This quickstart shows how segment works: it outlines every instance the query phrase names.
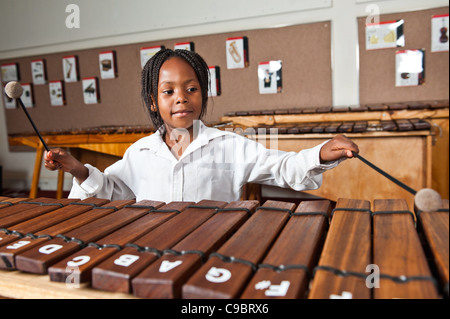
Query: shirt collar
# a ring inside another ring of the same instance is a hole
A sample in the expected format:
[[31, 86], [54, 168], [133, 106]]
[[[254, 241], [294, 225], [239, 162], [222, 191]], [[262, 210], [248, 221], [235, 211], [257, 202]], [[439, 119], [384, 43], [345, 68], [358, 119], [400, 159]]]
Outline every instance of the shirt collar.
[[[191, 153], [205, 145], [207, 145], [211, 140], [216, 138], [227, 134], [227, 132], [214, 128], [207, 127], [202, 121], [198, 120], [194, 122], [194, 136], [195, 138], [191, 144], [187, 147], [182, 156], [180, 160]], [[144, 148], [147, 148], [156, 153], [162, 152], [164, 146], [168, 149], [163, 139], [163, 135], [165, 131], [164, 127], [160, 127], [157, 131], [150, 136]]]

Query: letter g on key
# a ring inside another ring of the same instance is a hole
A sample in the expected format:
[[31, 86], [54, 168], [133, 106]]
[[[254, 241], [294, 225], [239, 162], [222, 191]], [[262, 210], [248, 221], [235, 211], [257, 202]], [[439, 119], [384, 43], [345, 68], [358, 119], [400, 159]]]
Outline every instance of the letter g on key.
[[228, 269], [212, 267], [205, 276], [206, 279], [211, 282], [216, 283], [220, 283], [228, 281], [231, 277], [231, 273]]

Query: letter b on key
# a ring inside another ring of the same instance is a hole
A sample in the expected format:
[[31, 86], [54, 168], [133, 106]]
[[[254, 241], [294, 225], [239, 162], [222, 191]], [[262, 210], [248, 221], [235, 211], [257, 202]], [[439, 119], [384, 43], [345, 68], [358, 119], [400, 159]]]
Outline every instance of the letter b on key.
[[123, 255], [122, 255], [114, 261], [114, 264], [120, 266], [127, 267], [129, 266], [137, 260], [139, 259], [139, 256], [129, 254], [125, 254]]

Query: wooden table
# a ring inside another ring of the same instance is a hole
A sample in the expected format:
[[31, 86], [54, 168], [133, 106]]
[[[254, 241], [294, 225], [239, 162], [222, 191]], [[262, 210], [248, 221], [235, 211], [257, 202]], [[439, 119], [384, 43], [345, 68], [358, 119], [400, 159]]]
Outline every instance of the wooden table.
[[[50, 148], [54, 147], [69, 148], [74, 152], [78, 152], [77, 157], [81, 160], [81, 155], [78, 150], [86, 150], [96, 152], [100, 158], [102, 154], [112, 156], [116, 160], [122, 157], [128, 147], [139, 139], [149, 135], [148, 131], [139, 133], [101, 134], [42, 134], [45, 142]], [[38, 190], [41, 168], [45, 149], [37, 136], [33, 135], [27, 136], [10, 136], [9, 139], [10, 146], [14, 146], [25, 145], [36, 149], [36, 157], [34, 166], [32, 182], [30, 190], [30, 198], [36, 198]], [[57, 198], [62, 198], [63, 189], [64, 173], [61, 169], [58, 173]], [[103, 168], [109, 165], [103, 164]]]

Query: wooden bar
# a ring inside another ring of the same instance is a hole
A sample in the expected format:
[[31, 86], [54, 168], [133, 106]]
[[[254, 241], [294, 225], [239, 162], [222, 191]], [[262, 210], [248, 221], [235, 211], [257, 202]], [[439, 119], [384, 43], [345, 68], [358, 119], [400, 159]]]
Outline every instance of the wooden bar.
[[[186, 236], [211, 217], [215, 213], [216, 209], [225, 207], [227, 203], [219, 201], [203, 200], [196, 204], [190, 206], [181, 213], [159, 227], [143, 236], [134, 242], [134, 246], [125, 248], [112, 256], [93, 269], [92, 274], [92, 286], [97, 289], [120, 292], [130, 292], [132, 287], [131, 280], [146, 267], [156, 260], [161, 251], [171, 248], [175, 244]], [[142, 247], [138, 249], [135, 247]]]
[[374, 257], [373, 262], [379, 269], [380, 273], [379, 288], [374, 289], [374, 298], [388, 299], [395, 298], [429, 299], [440, 298], [417, 232], [415, 228], [415, 224], [414, 215], [406, 212], [410, 211], [404, 199], [393, 200], [374, 200], [373, 233], [373, 251]]
[[419, 222], [423, 232], [423, 236], [426, 243], [426, 246], [430, 253], [432, 262], [438, 274], [442, 294], [449, 299], [449, 220], [449, 201], [444, 199], [443, 204], [442, 211], [434, 212], [421, 212], [419, 216]]
[[[8, 228], [14, 225], [30, 219], [42, 215], [44, 215], [52, 211], [59, 209], [74, 201], [70, 199], [60, 199], [58, 200], [51, 200], [53, 201], [48, 203], [36, 202], [25, 202], [31, 204], [24, 204], [27, 205], [34, 205], [34, 208], [25, 210], [8, 216], [4, 216], [4, 217], [0, 219], [0, 227], [4, 228]], [[1, 240], [0, 243], [1, 246]]]
[[[149, 208], [141, 208], [137, 205], [135, 209], [131, 206], [121, 209], [110, 214], [64, 234], [64, 238], [57, 237], [51, 240], [47, 243], [28, 250], [20, 255], [16, 256], [16, 268], [22, 271], [34, 273], [47, 273], [47, 268], [62, 259], [82, 248], [82, 245], [95, 241], [124, 226], [142, 216], [148, 212]], [[162, 205], [162, 202], [148, 201], [142, 201], [137, 204], [154, 206]], [[104, 208], [108, 210], [115, 210], [114, 206], [113, 208]]]
[[216, 252], [220, 255], [211, 255], [207, 262], [198, 270], [182, 288], [182, 294], [185, 299], [196, 298], [234, 298], [238, 297], [244, 288], [244, 283], [249, 279], [253, 272], [252, 265], [258, 264], [285, 224], [289, 217], [289, 212], [294, 210], [295, 204], [291, 203], [272, 201], [268, 201], [263, 205], [264, 209], [258, 210], [225, 244]]
[[[94, 198], [88, 198], [80, 202], [83, 205], [69, 205], [61, 209], [61, 215], [64, 215], [68, 211], [77, 216], [54, 225], [43, 229], [32, 234], [33, 236], [28, 235], [22, 239], [17, 239], [9, 244], [0, 247], [0, 268], [7, 269], [15, 269], [15, 256], [31, 248], [48, 241], [58, 234], [63, 234], [74, 229], [106, 215], [114, 210], [99, 209], [92, 210], [93, 207], [109, 204], [109, 200]], [[126, 204], [126, 201], [115, 201], [110, 204], [119, 207]]]
[[78, 282], [85, 282], [91, 280], [91, 272], [94, 267], [107, 258], [121, 249], [126, 244], [134, 241], [149, 232], [176, 215], [178, 211], [182, 211], [190, 204], [186, 202], [174, 202], [163, 206], [142, 217], [105, 237], [98, 240], [94, 245], [86, 247], [72, 255], [60, 261], [48, 269], [49, 276], [51, 281], [56, 281], [65, 282], [70, 275], [73, 279], [76, 276]]
[[134, 278], [132, 282], [134, 295], [138, 297], [149, 298], [181, 298], [181, 287], [187, 280], [202, 264], [202, 256], [205, 260], [211, 252], [219, 248], [247, 219], [259, 204], [257, 201], [240, 201], [238, 202], [232, 202], [225, 207], [225, 210], [219, 211], [194, 231], [177, 244], [168, 252]]
[[21, 213], [27, 210], [32, 210], [41, 203], [50, 203], [54, 201], [54, 199], [44, 198], [36, 198], [38, 199], [33, 199], [32, 202], [26, 201], [21, 200], [14, 205], [5, 205], [3, 209], [0, 210], [0, 221], [4, 218], [13, 215]]
[[314, 277], [312, 281], [312, 286], [308, 298], [313, 299], [343, 298], [362, 299], [367, 299], [371, 298], [371, 290], [367, 288], [365, 279], [359, 276], [349, 275], [352, 273], [365, 274], [366, 268], [371, 263], [371, 225], [370, 202], [361, 200], [339, 199], [333, 214], [330, 227], [318, 265], [315, 269]]
[[328, 224], [328, 218], [331, 212], [331, 203], [326, 200], [319, 200], [315, 201], [307, 201], [301, 202], [279, 236], [262, 263], [264, 267], [259, 266], [257, 271], [241, 296], [244, 299], [280, 298], [290, 299], [305, 298], [310, 274], [316, 264], [325, 235], [325, 231]]
[[[18, 239], [30, 233], [33, 234], [42, 229], [53, 225], [75, 216], [69, 213], [72, 209], [66, 209], [69, 207], [63, 204], [78, 202], [78, 199], [72, 199], [70, 200], [66, 200], [62, 203], [60, 202], [61, 206], [48, 206], [49, 211], [47, 213], [43, 212], [43, 214], [38, 216], [10, 226], [8, 226], [8, 234], [5, 233], [5, 231], [0, 231], [1, 236], [0, 239], [0, 246], [2, 246]], [[46, 208], [43, 205], [42, 208]], [[72, 206], [68, 206], [71, 208]]]

